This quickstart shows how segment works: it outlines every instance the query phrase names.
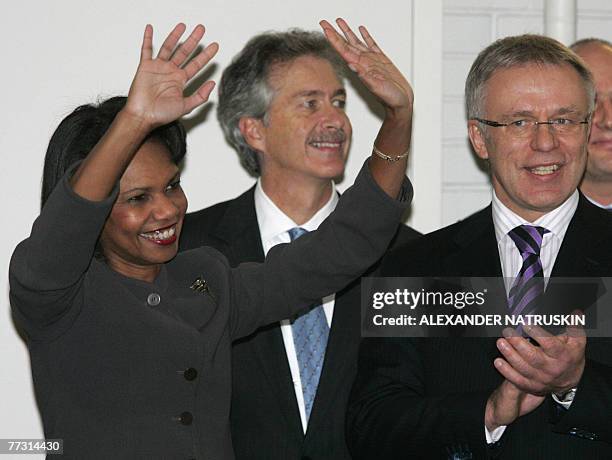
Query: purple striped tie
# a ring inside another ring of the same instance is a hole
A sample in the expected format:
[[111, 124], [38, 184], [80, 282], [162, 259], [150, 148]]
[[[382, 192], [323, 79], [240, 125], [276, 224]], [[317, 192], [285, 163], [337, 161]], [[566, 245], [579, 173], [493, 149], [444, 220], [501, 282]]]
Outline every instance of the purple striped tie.
[[517, 247], [523, 260], [522, 266], [509, 292], [508, 303], [510, 311], [513, 315], [528, 314], [534, 311], [537, 307], [538, 298], [544, 293], [544, 285], [543, 270], [540, 258], [540, 252], [542, 243], [543, 235], [549, 232], [547, 229], [541, 227], [526, 225], [521, 225], [508, 232], [509, 237], [513, 240]]

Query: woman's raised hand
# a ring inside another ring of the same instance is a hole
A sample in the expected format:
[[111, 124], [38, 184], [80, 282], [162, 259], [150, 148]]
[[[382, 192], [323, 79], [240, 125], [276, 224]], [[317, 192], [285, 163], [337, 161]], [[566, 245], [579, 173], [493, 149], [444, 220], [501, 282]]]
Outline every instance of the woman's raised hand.
[[401, 72], [379, 47], [365, 27], [359, 27], [361, 40], [343, 19], [339, 18], [336, 22], [342, 35], [328, 22], [324, 20], [320, 22], [326, 38], [351, 69], [355, 71], [365, 85], [379, 100], [385, 108], [385, 116], [375, 141], [375, 145], [369, 165], [372, 175], [380, 187], [391, 197], [397, 197], [402, 187], [411, 138], [413, 105], [414, 96], [411, 86]]
[[179, 22], [166, 38], [155, 58], [152, 49], [153, 28], [150, 24], [146, 26], [143, 40], [139, 65], [130, 88], [125, 110], [132, 115], [143, 120], [151, 129], [171, 122], [190, 112], [195, 108], [207, 101], [210, 94], [215, 85], [213, 81], [205, 81], [191, 96], [184, 96], [185, 87], [214, 56], [218, 49], [218, 44], [214, 42], [195, 55], [190, 57], [205, 34], [205, 27], [200, 24], [195, 27], [187, 39], [177, 47], [178, 43], [187, 27]]

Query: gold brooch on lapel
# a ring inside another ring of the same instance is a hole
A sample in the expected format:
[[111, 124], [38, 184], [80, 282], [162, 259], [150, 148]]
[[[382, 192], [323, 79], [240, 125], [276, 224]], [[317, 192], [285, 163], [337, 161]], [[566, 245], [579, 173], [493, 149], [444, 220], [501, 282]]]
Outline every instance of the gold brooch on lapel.
[[200, 276], [191, 284], [190, 289], [194, 290], [196, 292], [203, 292], [207, 294], [212, 298], [215, 299], [215, 298], [210, 289], [210, 287], [208, 283], [204, 278]]

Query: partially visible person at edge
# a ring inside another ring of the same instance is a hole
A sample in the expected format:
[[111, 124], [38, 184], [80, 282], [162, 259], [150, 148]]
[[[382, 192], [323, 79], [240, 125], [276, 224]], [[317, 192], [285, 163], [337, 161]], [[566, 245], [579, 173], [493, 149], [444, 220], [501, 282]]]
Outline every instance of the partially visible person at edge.
[[[180, 242], [181, 250], [210, 245], [226, 256], [231, 266], [246, 262], [262, 262], [267, 252], [277, 244], [289, 242], [296, 231], [314, 231], [333, 210], [339, 199], [333, 180], [343, 175], [353, 128], [345, 110], [346, 94], [343, 79], [346, 69], [342, 60], [322, 34], [294, 29], [286, 32], [266, 32], [252, 38], [223, 72], [219, 89], [218, 117], [229, 142], [238, 152], [247, 171], [259, 178], [256, 184], [237, 198], [186, 215]], [[320, 460], [350, 458], [345, 438], [344, 420], [349, 392], [356, 373], [357, 350], [361, 338], [360, 315], [354, 313], [361, 300], [360, 282], [358, 278], [345, 288], [324, 299], [321, 304], [296, 318], [265, 326], [232, 344], [232, 392], [230, 424], [236, 457], [240, 459], [256, 458], [281, 460], [307, 457]], [[401, 224], [391, 246], [412, 240], [420, 233]]]
[[582, 58], [593, 75], [596, 92], [596, 103], [592, 118], [592, 122], [588, 148], [588, 155], [586, 171], [580, 186], [581, 191], [593, 203], [605, 209], [612, 210], [612, 43], [601, 39], [589, 38], [578, 41], [571, 46], [572, 50]]
[[[180, 186], [178, 164], [185, 151], [185, 132], [176, 120], [206, 101], [215, 83], [207, 81], [191, 96], [183, 97], [184, 87], [217, 52], [216, 42], [190, 58], [205, 32], [199, 24], [183, 44], [176, 46], [186, 27], [180, 23], [168, 36], [154, 59], [152, 51], [152, 26], [145, 27], [141, 59], [126, 100], [114, 98], [95, 106], [81, 106], [62, 122], [52, 137], [45, 161], [43, 207], [29, 237], [17, 246], [10, 264], [10, 300], [15, 318], [27, 338], [35, 389], [47, 438], [64, 439], [64, 458], [233, 458], [229, 422], [231, 376], [230, 343], [264, 324], [286, 318], [325, 295], [342, 288], [378, 259], [394, 234], [411, 190], [405, 178], [406, 159], [392, 163], [372, 154], [352, 187], [344, 194], [335, 212], [314, 232], [289, 245], [282, 245], [270, 252], [265, 264], [247, 264], [231, 269], [226, 258], [211, 247], [176, 255], [187, 202]], [[323, 22], [328, 39], [386, 108], [386, 116], [375, 142], [379, 150], [394, 156], [407, 151], [410, 140], [413, 95], [409, 84], [378, 48], [364, 28], [361, 41], [347, 28], [343, 38], [327, 22]]]

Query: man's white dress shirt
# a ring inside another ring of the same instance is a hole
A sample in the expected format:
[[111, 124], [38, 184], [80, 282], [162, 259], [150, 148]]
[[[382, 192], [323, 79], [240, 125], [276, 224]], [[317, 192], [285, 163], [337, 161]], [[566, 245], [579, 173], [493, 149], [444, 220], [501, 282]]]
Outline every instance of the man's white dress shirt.
[[[508, 293], [522, 266], [523, 261], [519, 251], [513, 240], [509, 237], [508, 232], [519, 225], [530, 225], [543, 227], [550, 231], [543, 236], [540, 256], [544, 279], [546, 285], [551, 274], [554, 264], [570, 222], [578, 206], [579, 194], [577, 189], [565, 202], [552, 211], [542, 216], [533, 222], [529, 222], [512, 211], [501, 202], [493, 190], [492, 207], [492, 216], [499, 253], [502, 272], [505, 282], [506, 292]], [[488, 443], [493, 443], [500, 439], [506, 427], [502, 426], [490, 432], [485, 428], [485, 434]], [[561, 402], [553, 395], [553, 399], [567, 409], [571, 406], [571, 402]]]
[[585, 195], [585, 196], [590, 202], [599, 207], [606, 210], [611, 211], [612, 211], [612, 203], [608, 204], [609, 205], [604, 205], [589, 197]]
[[[288, 231], [295, 227], [300, 227], [310, 232], [316, 230], [321, 223], [328, 217], [335, 208], [339, 199], [332, 181], [332, 192], [329, 200], [310, 220], [301, 225], [296, 224], [293, 220], [283, 213], [265, 193], [259, 180], [256, 186], [254, 194], [255, 207], [262, 245], [265, 256], [273, 246], [282, 243], [290, 243]], [[282, 320], [280, 325], [297, 401], [304, 433], [306, 432], [307, 426], [306, 414], [299, 369], [293, 338], [291, 325], [289, 320]], [[334, 306], [335, 294], [323, 298], [323, 307], [328, 324], [331, 328]]]

